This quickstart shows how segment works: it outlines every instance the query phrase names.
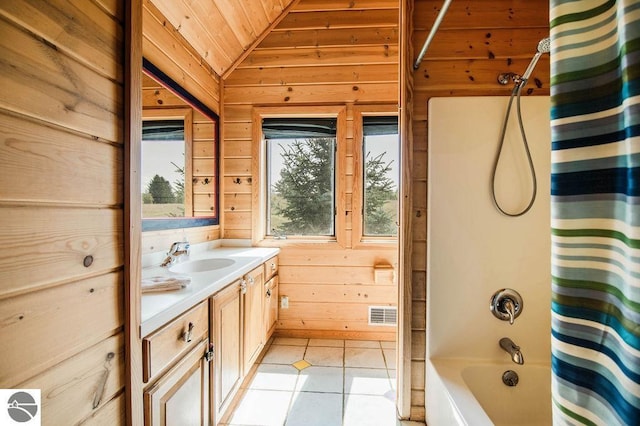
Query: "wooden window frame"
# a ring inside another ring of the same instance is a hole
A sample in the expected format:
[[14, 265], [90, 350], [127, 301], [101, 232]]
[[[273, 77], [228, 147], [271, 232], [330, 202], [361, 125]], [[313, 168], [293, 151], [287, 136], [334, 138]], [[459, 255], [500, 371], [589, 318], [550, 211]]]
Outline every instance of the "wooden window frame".
[[[343, 248], [347, 245], [346, 236], [345, 201], [346, 137], [346, 106], [296, 106], [294, 107], [257, 107], [253, 109], [252, 120], [252, 174], [253, 178], [252, 193], [252, 244], [257, 245], [272, 245], [283, 246], [304, 243], [318, 244], [319, 243], [336, 244]], [[267, 235], [265, 215], [259, 213], [266, 212], [267, 199], [266, 190], [266, 157], [265, 142], [262, 131], [262, 119], [267, 118], [282, 118], [280, 117], [303, 118], [337, 118], [335, 172], [335, 204], [336, 212], [334, 224], [334, 230], [335, 236], [289, 236], [285, 239], [278, 239]]]
[[[396, 104], [386, 104], [384, 105], [369, 105], [357, 106], [353, 108], [353, 141], [354, 145], [353, 150], [354, 172], [353, 184], [352, 205], [353, 218], [352, 219], [352, 235], [351, 246], [354, 248], [378, 247], [385, 244], [394, 246], [398, 244], [398, 236], [364, 236], [364, 153], [362, 148], [364, 140], [363, 121], [363, 116], [398, 116], [398, 109]], [[401, 231], [398, 226], [398, 233]]]

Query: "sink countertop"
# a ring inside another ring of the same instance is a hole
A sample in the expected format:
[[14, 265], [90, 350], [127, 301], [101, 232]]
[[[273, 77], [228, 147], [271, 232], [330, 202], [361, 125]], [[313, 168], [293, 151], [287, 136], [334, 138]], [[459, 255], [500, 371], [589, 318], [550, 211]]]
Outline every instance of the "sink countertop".
[[191, 283], [185, 288], [180, 290], [152, 293], [143, 293], [141, 300], [141, 336], [144, 337], [195, 305], [220, 291], [237, 279], [279, 253], [279, 248], [235, 247], [221, 247], [204, 251], [200, 251], [190, 255], [189, 261], [211, 258], [226, 258], [236, 260], [233, 265], [210, 271], [193, 273], [174, 273], [165, 268], [159, 266], [142, 268], [142, 279], [157, 276], [191, 276]]

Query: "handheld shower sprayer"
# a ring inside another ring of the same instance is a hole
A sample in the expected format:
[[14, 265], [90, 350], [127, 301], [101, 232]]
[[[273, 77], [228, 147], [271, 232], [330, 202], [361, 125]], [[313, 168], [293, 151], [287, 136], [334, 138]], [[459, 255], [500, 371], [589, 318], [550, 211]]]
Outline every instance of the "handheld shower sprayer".
[[550, 52], [550, 39], [551, 38], [547, 37], [539, 41], [537, 48], [537, 51], [533, 57], [525, 72], [521, 77], [520, 82], [520, 87], [524, 87], [531, 75], [538, 61], [543, 54]]
[[[537, 182], [535, 170], [528, 144], [522, 118], [520, 102], [521, 93], [532, 73], [538, 61], [543, 54], [550, 52], [550, 38], [546, 37], [538, 43], [537, 50], [530, 63], [523, 75], [518, 78], [513, 78], [515, 74], [503, 74], [498, 77], [498, 81], [502, 84], [507, 84], [510, 75], [516, 83], [511, 93], [501, 131], [498, 150], [494, 162], [492, 172], [492, 193], [493, 201], [497, 209], [503, 214], [510, 217], [517, 217], [523, 215], [529, 211], [533, 205], [537, 194]], [[511, 108], [514, 97], [516, 98], [517, 114], [518, 122], [523, 144], [530, 170], [532, 181], [532, 189], [528, 204], [522, 210], [515, 212], [506, 212], [500, 205], [496, 196], [496, 174], [504, 143]]]

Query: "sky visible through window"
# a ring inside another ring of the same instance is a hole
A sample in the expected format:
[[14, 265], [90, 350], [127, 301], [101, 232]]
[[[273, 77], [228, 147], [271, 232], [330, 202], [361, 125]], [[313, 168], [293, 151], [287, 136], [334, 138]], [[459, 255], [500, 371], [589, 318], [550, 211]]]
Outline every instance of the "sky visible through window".
[[156, 174], [164, 178], [172, 184], [177, 180], [183, 179], [182, 175], [176, 172], [176, 168], [172, 162], [184, 168], [184, 141], [143, 141], [142, 145], [141, 184], [142, 193], [145, 192], [151, 180]]
[[[398, 134], [394, 135], [371, 135], [365, 137], [365, 150], [370, 152], [369, 158], [374, 158], [382, 153], [386, 153], [383, 158], [386, 163], [391, 162], [392, 168], [387, 174], [387, 177], [393, 181], [397, 189], [399, 182], [399, 176], [398, 172], [399, 168], [399, 155]], [[363, 153], [366, 155], [367, 152]]]

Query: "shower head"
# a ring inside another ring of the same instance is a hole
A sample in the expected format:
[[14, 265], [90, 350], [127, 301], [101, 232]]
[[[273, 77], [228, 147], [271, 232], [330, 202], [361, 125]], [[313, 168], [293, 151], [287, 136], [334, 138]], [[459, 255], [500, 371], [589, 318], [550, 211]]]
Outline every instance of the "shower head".
[[550, 39], [551, 38], [547, 37], [539, 41], [537, 48], [538, 53], [549, 53], [550, 51]]
[[530, 77], [538, 61], [542, 54], [550, 52], [550, 39], [551, 38], [547, 37], [539, 41], [537, 48], [537, 51], [526, 70], [522, 76], [520, 86], [522, 89]]

